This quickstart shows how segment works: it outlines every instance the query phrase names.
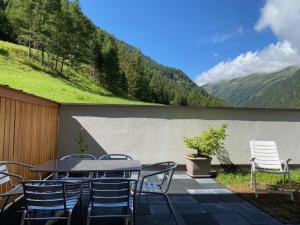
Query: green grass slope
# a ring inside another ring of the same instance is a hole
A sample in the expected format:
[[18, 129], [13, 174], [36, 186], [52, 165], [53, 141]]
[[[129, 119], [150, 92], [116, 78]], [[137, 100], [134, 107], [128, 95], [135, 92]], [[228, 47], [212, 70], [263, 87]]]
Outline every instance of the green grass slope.
[[268, 74], [255, 74], [245, 77], [217, 83], [204, 86], [204, 87], [209, 93], [229, 102], [236, 107], [248, 107], [271, 108], [300, 108], [300, 70], [294, 67], [290, 67], [279, 72]]
[[6, 42], [0, 41], [0, 84], [7, 85], [13, 88], [20, 89], [25, 92], [30, 93], [62, 103], [88, 103], [111, 104], [151, 104], [148, 103], [127, 99], [115, 96], [100, 86], [95, 78], [88, 76], [87, 68], [82, 67], [79, 71], [73, 71], [69, 69], [66, 76], [62, 76], [41, 66], [41, 65], [33, 60], [27, 59], [26, 47]]

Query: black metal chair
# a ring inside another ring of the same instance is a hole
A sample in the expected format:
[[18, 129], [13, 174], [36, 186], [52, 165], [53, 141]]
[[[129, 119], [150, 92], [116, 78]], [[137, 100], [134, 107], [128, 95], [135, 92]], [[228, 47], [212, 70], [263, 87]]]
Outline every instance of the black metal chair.
[[[78, 201], [80, 201], [82, 192], [81, 185], [80, 183], [74, 183], [63, 181], [47, 180], [49, 181], [27, 181], [23, 182], [23, 188], [25, 200], [25, 209], [22, 218], [21, 225], [24, 225], [24, 222], [35, 221], [62, 220], [66, 220], [68, 225], [70, 225], [72, 212]], [[81, 208], [81, 201], [80, 206]]]
[[[0, 198], [5, 198], [4, 203], [1, 209], [0, 214], [0, 216], [9, 205], [9, 201], [11, 197], [24, 195], [23, 194], [23, 190], [21, 182], [23, 181], [23, 177], [17, 174], [11, 173], [8, 170], [7, 165], [13, 165], [21, 167], [24, 167], [29, 169], [34, 167], [34, 166], [22, 163], [8, 161], [4, 161], [0, 162], [0, 186], [7, 184], [10, 188], [7, 192], [0, 194]], [[16, 178], [19, 182], [18, 184], [14, 184], [11, 178]]]
[[134, 224], [135, 212], [135, 197], [137, 184], [137, 180], [133, 179], [123, 178], [101, 178], [99, 179], [95, 179], [91, 181], [91, 198], [88, 210], [87, 221], [87, 225], [91, 224], [90, 223], [91, 219], [104, 218], [124, 218], [124, 221], [127, 225], [129, 221], [130, 224]]
[[132, 160], [133, 158], [131, 156], [123, 154], [106, 154], [108, 155], [104, 155], [100, 157], [99, 156], [99, 160]]
[[[89, 154], [71, 154], [69, 155], [64, 156], [59, 160], [96, 160], [98, 159], [94, 156]], [[70, 176], [70, 173], [68, 173], [62, 178], [69, 179], [78, 179], [82, 178], [85, 179], [92, 178], [92, 173], [82, 175], [80, 172], [80, 174], [76, 173], [72, 173]]]
[[[62, 180], [67, 180], [75, 182], [77, 181], [82, 182], [82, 181], [86, 181], [83, 186], [83, 191], [84, 195], [88, 195], [89, 193], [89, 189], [90, 189], [88, 181], [89, 181], [89, 179], [93, 178], [94, 174], [92, 173], [77, 173], [73, 172], [71, 173], [63, 174], [59, 175], [59, 178]], [[62, 160], [96, 160], [98, 159], [94, 156], [89, 154], [69, 154], [71, 155], [67, 155], [59, 159]]]
[[[145, 169], [150, 170], [149, 174], [143, 175], [142, 175], [140, 180], [138, 183], [138, 190], [139, 194], [138, 199], [140, 200], [141, 195], [144, 194], [148, 194], [159, 195], [163, 196], [166, 201], [175, 221], [177, 225], [178, 225], [178, 222], [173, 208], [171, 204], [168, 196], [167, 193], [169, 189], [172, 179], [175, 170], [177, 166], [178, 165], [174, 162], [168, 161], [170, 162], [162, 162], [149, 165], [143, 166], [143, 173]], [[150, 181], [151, 177], [154, 177], [158, 175], [162, 175], [163, 179], [162, 180], [158, 182], [152, 181], [153, 182]], [[154, 170], [154, 172], [151, 171]]]
[[[108, 155], [104, 155], [100, 157], [99, 156], [99, 160], [133, 160], [133, 158], [131, 156], [123, 154], [106, 154]], [[131, 173], [129, 172], [107, 172], [100, 174], [98, 172], [97, 177], [105, 176], [103, 177], [123, 177], [127, 178], [131, 177]]]

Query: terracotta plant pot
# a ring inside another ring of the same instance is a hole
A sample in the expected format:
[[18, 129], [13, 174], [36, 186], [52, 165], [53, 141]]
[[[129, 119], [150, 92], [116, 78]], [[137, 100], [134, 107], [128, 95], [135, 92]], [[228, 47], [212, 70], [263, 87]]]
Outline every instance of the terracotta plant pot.
[[185, 155], [186, 162], [187, 174], [192, 177], [210, 177], [210, 171], [212, 158], [195, 158]]

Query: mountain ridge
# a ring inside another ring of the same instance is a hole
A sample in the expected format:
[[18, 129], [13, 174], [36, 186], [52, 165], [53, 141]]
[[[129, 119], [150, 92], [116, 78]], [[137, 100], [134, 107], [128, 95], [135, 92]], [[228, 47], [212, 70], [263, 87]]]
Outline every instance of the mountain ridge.
[[276, 72], [267, 74], [257, 73], [244, 77], [227, 80], [212, 84], [208, 84], [203, 87], [208, 93], [227, 101], [235, 107], [246, 107], [269, 108], [300, 108], [300, 68], [292, 66]]

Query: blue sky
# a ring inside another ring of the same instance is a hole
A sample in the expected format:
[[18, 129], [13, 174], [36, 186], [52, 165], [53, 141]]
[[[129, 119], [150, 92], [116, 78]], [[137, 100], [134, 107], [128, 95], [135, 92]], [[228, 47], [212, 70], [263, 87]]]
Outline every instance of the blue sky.
[[260, 10], [266, 4], [266, 0], [208, 0], [204, 1], [196, 0], [100, 0], [94, 1], [86, 0], [82, 0], [81, 5], [84, 12], [96, 25], [113, 34], [118, 38], [140, 49], [145, 54], [162, 64], [175, 67], [181, 69], [194, 80], [197, 76], [213, 67], [221, 61], [228, 61], [247, 51], [255, 51], [263, 49], [271, 43], [275, 43], [279, 40], [270, 29], [265, 29], [259, 32], [254, 28], [259, 19], [261, 14]]

